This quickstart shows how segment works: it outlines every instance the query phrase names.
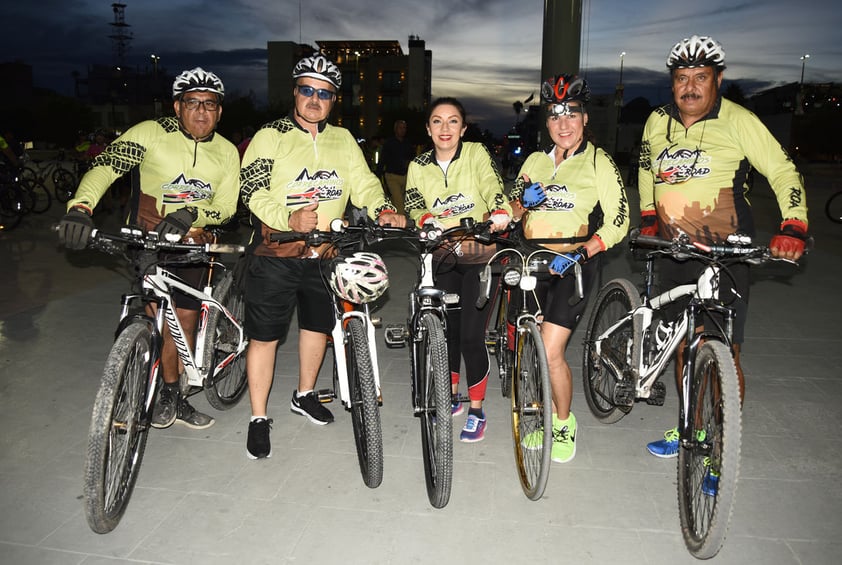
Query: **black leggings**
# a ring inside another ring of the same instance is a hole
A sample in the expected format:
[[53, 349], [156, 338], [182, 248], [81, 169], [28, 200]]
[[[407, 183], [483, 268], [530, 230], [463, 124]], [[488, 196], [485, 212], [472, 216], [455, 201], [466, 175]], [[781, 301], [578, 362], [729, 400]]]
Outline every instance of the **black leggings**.
[[444, 265], [434, 262], [436, 273], [436, 287], [450, 293], [457, 293], [460, 297], [460, 308], [448, 311], [448, 344], [449, 364], [453, 382], [458, 383], [462, 358], [464, 358], [467, 377], [468, 391], [471, 400], [484, 400], [489, 374], [489, 359], [485, 344], [485, 326], [487, 318], [488, 303], [482, 309], [476, 308], [476, 301], [479, 295], [479, 274], [485, 264], [455, 264], [451, 262]]

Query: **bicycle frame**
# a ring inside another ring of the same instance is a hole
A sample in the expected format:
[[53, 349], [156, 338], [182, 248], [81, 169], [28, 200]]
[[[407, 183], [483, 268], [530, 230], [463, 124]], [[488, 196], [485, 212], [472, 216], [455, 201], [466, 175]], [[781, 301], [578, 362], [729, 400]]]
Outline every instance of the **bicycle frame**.
[[348, 319], [355, 318], [361, 320], [365, 327], [368, 340], [368, 348], [374, 377], [378, 400], [382, 398], [377, 353], [375, 339], [375, 326], [370, 315], [369, 304], [357, 305], [342, 299], [334, 295], [336, 322], [331, 332], [331, 336], [336, 363], [337, 379], [339, 387], [339, 399], [345, 408], [350, 409], [352, 401], [350, 394], [347, 367], [347, 361], [344, 348], [336, 345], [347, 343], [346, 328]]

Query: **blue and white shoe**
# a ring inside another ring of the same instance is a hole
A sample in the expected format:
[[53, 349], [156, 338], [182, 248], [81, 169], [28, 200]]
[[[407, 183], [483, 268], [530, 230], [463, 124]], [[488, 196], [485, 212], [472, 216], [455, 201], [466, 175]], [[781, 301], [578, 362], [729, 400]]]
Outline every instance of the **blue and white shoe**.
[[482, 419], [470, 413], [463, 428], [460, 434], [460, 441], [468, 443], [483, 441], [484, 437], [484, 433], [486, 428], [486, 420], [484, 412]]
[[647, 450], [653, 455], [660, 458], [670, 458], [677, 457], [679, 448], [679, 435], [677, 427], [667, 431], [665, 431], [663, 439], [647, 444]]

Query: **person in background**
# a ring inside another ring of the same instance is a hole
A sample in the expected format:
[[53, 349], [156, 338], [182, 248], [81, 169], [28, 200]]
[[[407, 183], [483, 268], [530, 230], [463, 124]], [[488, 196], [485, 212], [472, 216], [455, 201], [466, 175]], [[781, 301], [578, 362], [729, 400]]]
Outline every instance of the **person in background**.
[[409, 163], [415, 156], [415, 151], [412, 144], [407, 138], [407, 123], [403, 120], [397, 120], [394, 124], [394, 135], [384, 142], [380, 155], [377, 172], [382, 178], [389, 195], [398, 212], [403, 214], [406, 188], [406, 176]]

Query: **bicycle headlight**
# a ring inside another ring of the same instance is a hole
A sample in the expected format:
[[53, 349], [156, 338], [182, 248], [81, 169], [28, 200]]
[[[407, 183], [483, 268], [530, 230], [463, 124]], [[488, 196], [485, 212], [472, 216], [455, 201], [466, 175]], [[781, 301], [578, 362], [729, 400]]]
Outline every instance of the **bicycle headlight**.
[[507, 268], [503, 273], [503, 280], [506, 285], [513, 287], [517, 286], [519, 284], [521, 277], [521, 273], [520, 269], [516, 268]]

